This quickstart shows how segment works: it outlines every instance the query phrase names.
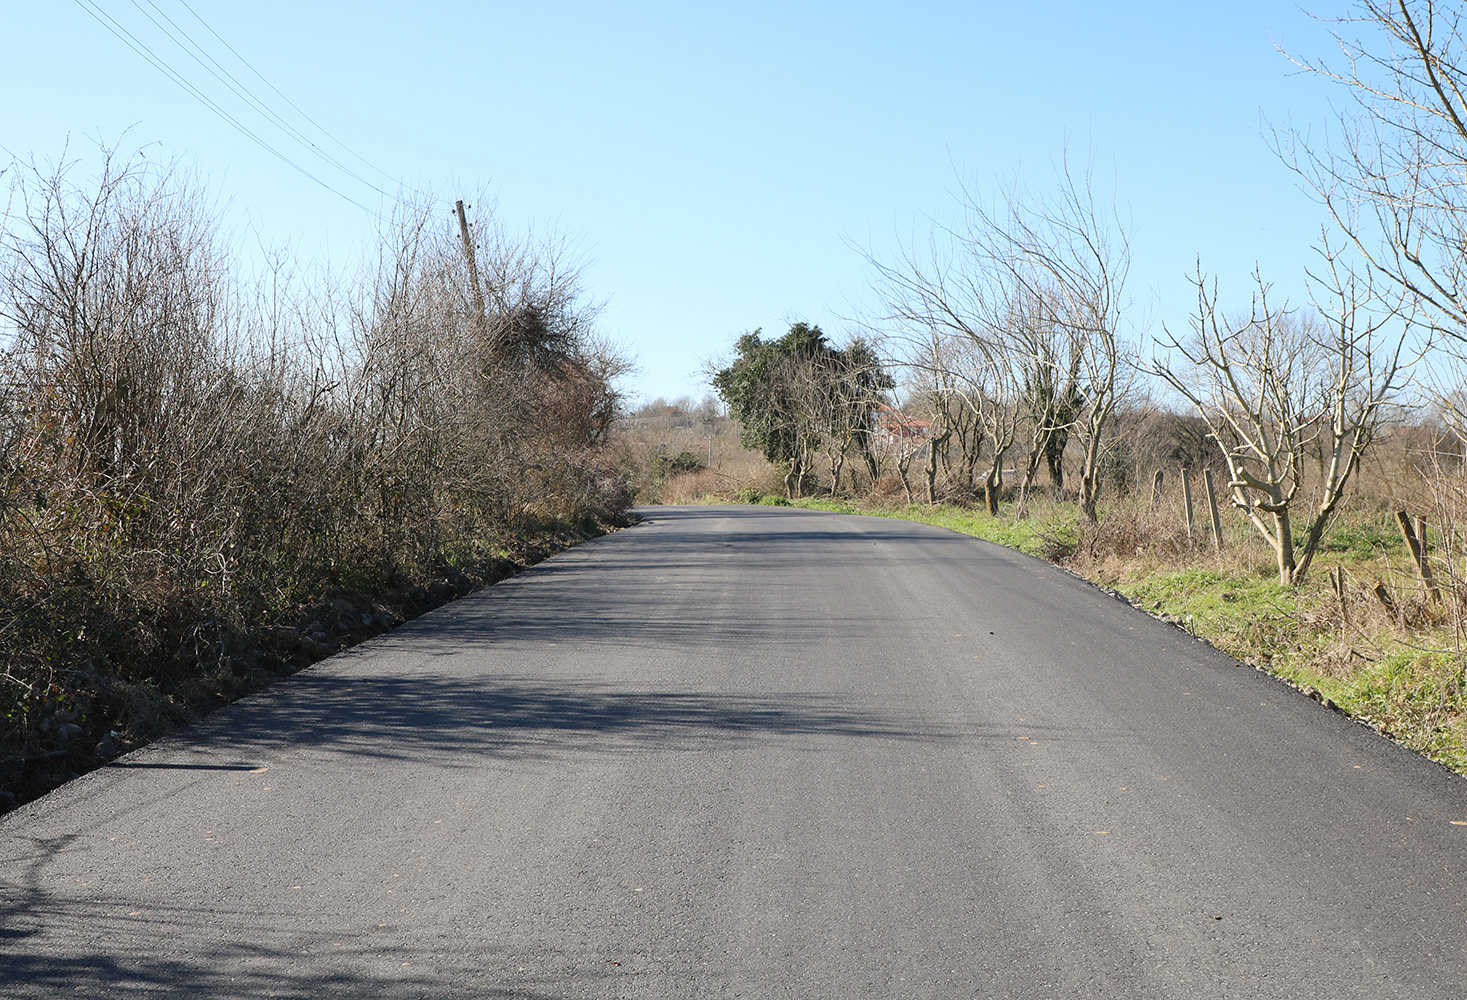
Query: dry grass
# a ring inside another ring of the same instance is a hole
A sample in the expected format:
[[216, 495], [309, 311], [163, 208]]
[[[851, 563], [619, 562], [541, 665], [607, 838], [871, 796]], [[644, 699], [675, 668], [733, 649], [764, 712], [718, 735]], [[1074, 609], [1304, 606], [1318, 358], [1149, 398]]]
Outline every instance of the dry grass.
[[710, 398], [696, 404], [687, 398], [670, 402], [658, 399], [619, 419], [611, 442], [620, 468], [635, 489], [640, 503], [697, 503], [733, 496], [748, 487], [784, 489], [776, 471], [759, 455], [741, 446], [737, 424], [722, 413], [718, 404]]

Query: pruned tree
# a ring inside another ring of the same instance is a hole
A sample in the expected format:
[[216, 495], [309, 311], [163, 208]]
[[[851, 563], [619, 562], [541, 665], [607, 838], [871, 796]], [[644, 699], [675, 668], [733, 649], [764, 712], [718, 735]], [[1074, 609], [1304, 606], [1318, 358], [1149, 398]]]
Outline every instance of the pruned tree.
[[928, 438], [921, 424], [908, 416], [900, 398], [893, 394], [893, 405], [886, 413], [889, 448], [894, 455], [896, 469], [908, 503], [916, 503], [909, 476], [911, 465], [917, 456], [928, 448]]
[[1030, 354], [1025, 355], [1021, 373], [1023, 380], [1022, 401], [1032, 420], [1031, 451], [1026, 467], [1024, 490], [1026, 494], [1032, 487], [1041, 459], [1048, 472], [1051, 485], [1058, 494], [1064, 487], [1064, 457], [1072, 426], [1086, 407], [1086, 397], [1080, 383], [1080, 365], [1082, 357], [1075, 339], [1052, 324], [1046, 324], [1048, 336], [1039, 334], [1029, 339]]
[[1430, 0], [1357, 0], [1352, 13], [1332, 20], [1342, 62], [1289, 56], [1298, 67], [1338, 84], [1346, 98], [1329, 139], [1316, 143], [1294, 131], [1274, 132], [1275, 151], [1316, 191], [1334, 222], [1367, 262], [1372, 273], [1408, 295], [1420, 308], [1415, 320], [1463, 345], [1467, 343], [1467, 161], [1467, 46], [1461, 5]]
[[[1116, 212], [1097, 205], [1091, 175], [1076, 176], [1065, 162], [1057, 173], [1056, 193], [1031, 207], [1011, 197], [1006, 218], [1001, 220], [985, 212], [970, 198], [970, 210], [1003, 251], [994, 256], [1031, 301], [1035, 350], [1028, 355], [1035, 373], [1036, 402], [1043, 401], [1049, 429], [1043, 440], [1048, 449], [1056, 434], [1075, 435], [1081, 450], [1079, 502], [1083, 517], [1095, 522], [1107, 436], [1119, 400], [1129, 388], [1136, 369], [1126, 331], [1124, 292], [1131, 261], [1129, 233]], [[1063, 451], [1050, 450], [1048, 454], [1058, 460]]]
[[930, 435], [933, 447], [928, 460], [927, 489], [929, 503], [938, 500], [937, 478], [940, 469], [950, 486], [968, 494], [981, 484], [990, 513], [996, 514], [1005, 457], [1014, 443], [1019, 411], [1006, 357], [996, 355], [992, 342], [933, 326], [924, 342], [915, 336], [900, 341], [902, 364], [910, 374], [913, 393], [931, 416]]
[[[1270, 287], [1255, 273], [1257, 287], [1249, 313], [1229, 321], [1219, 309], [1216, 279], [1209, 283], [1199, 264], [1194, 281], [1199, 300], [1191, 337], [1184, 340], [1168, 333], [1166, 344], [1179, 360], [1157, 359], [1152, 370], [1192, 404], [1206, 422], [1228, 465], [1232, 501], [1274, 550], [1281, 585], [1301, 584], [1353, 475], [1400, 386], [1403, 329], [1394, 338], [1385, 336], [1388, 325], [1399, 320], [1399, 311], [1378, 299], [1368, 281], [1346, 270], [1337, 253], [1324, 250], [1324, 266], [1315, 278], [1317, 313], [1302, 314], [1270, 300]], [[1302, 547], [1295, 549], [1293, 517], [1305, 478], [1305, 452], [1316, 440], [1330, 459], [1316, 490], [1317, 502]]]
[[[1072, 434], [1082, 446], [1080, 504], [1086, 518], [1095, 519], [1102, 471], [1102, 452], [1118, 400], [1135, 370], [1124, 329], [1124, 289], [1130, 262], [1129, 236], [1119, 217], [1096, 204], [1090, 174], [1076, 176], [1065, 163], [1057, 172], [1055, 192], [1048, 198], [1029, 198], [1014, 190], [1000, 208], [991, 208], [968, 186], [959, 195], [962, 218], [958, 225], [936, 228], [923, 254], [906, 248], [894, 264], [865, 253], [886, 308], [879, 321], [904, 329], [907, 340], [927, 353], [933, 335], [963, 337], [982, 355], [985, 377], [1018, 393], [1008, 401], [993, 393], [974, 394], [992, 399], [990, 436], [993, 441], [1012, 441], [1007, 424], [1010, 401], [1025, 411], [1031, 431], [1018, 511], [1022, 516], [1041, 461], [1050, 467], [1053, 482], [1063, 485], [1063, 450]], [[997, 470], [989, 478], [990, 510]]]
[[1080, 380], [1080, 343], [1056, 321], [1055, 296], [1039, 290], [1035, 279], [1019, 282], [1019, 293], [1010, 303], [1008, 327], [1011, 363], [1015, 365], [1020, 389], [1018, 400], [1029, 430], [1024, 469], [1018, 490], [1017, 514], [1023, 518], [1042, 463], [1049, 471], [1051, 487], [1057, 492], [1063, 490], [1063, 456], [1075, 420], [1087, 404]]

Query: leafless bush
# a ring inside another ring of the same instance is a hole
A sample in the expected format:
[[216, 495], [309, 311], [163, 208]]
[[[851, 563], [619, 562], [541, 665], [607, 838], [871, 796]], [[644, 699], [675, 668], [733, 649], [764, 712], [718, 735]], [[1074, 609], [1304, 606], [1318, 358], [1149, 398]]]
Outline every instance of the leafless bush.
[[1153, 407], [1139, 407], [1118, 412], [1117, 423], [1121, 425], [1118, 437], [1125, 445], [1126, 475], [1133, 484], [1149, 484], [1157, 470], [1171, 477], [1185, 467], [1199, 473], [1210, 468], [1221, 481], [1228, 473], [1227, 465], [1212, 437], [1212, 431], [1202, 417]]
[[326, 275], [306, 284], [282, 254], [258, 262], [247, 284], [198, 184], [176, 168], [106, 153], [94, 185], [76, 183], [76, 165], [22, 170], [15, 188], [17, 208], [0, 234], [0, 574], [0, 758], [22, 762], [57, 757], [83, 767], [93, 745], [118, 749], [148, 734], [142, 716], [161, 721], [204, 688], [300, 662], [289, 648], [261, 658], [249, 637], [338, 593], [421, 587], [445, 573], [567, 527], [617, 521], [631, 502], [626, 483], [599, 457], [616, 407], [615, 382], [625, 362], [592, 337], [595, 306], [585, 304], [577, 269], [556, 244], [486, 233], [479, 296], [455, 235], [422, 206], [405, 208], [384, 235], [375, 263], [353, 284]]
[[1186, 523], [1174, 503], [1151, 504], [1148, 497], [1137, 496], [1103, 509], [1095, 521], [1081, 520], [1070, 530], [1049, 532], [1045, 539], [1050, 558], [1077, 571], [1102, 578], [1116, 578], [1125, 570], [1145, 566], [1184, 564], [1211, 550], [1205, 537], [1188, 534]]

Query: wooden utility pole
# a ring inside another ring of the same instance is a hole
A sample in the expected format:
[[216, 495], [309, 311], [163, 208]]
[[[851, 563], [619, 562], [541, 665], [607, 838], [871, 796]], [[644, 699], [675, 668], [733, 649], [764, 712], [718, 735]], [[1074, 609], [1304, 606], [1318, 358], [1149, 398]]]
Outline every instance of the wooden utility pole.
[[470, 234], [463, 201], [459, 199], [456, 203], [456, 210], [463, 245], [469, 272], [475, 312], [475, 320], [482, 334], [487, 330], [487, 320], [485, 302], [481, 288], [477, 267], [473, 241]]

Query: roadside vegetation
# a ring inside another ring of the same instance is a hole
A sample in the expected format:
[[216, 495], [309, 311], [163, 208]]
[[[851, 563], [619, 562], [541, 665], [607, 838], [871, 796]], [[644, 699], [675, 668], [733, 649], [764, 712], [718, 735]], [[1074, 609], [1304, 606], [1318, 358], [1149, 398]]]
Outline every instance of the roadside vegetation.
[[1277, 153], [1316, 194], [1324, 210], [1310, 268], [1297, 276], [1255, 274], [1250, 288], [1224, 287], [1199, 259], [1177, 264], [1193, 276], [1196, 306], [1185, 327], [1152, 329], [1127, 283], [1132, 238], [1123, 213], [1099, 200], [1089, 170], [1064, 161], [1043, 189], [1016, 182], [996, 200], [975, 184], [959, 185], [950, 216], [893, 255], [864, 251], [877, 307], [853, 319], [838, 343], [803, 321], [778, 340], [747, 333], [710, 379], [763, 468], [728, 463], [721, 478], [675, 474], [660, 484], [660, 498], [802, 505], [926, 521], [1013, 546], [1071, 569], [1446, 764], [1467, 774], [1467, 487], [1467, 401], [1461, 385], [1467, 354], [1467, 180], [1467, 112], [1460, 5], [1360, 3], [1336, 24], [1341, 63], [1293, 59], [1340, 95], [1340, 120], [1322, 141], [1283, 130], [1270, 136]]
[[0, 245], [0, 810], [264, 684], [583, 537], [625, 522], [632, 492], [605, 451], [625, 362], [595, 337], [595, 307], [580, 286], [578, 264], [559, 243], [509, 234], [488, 213], [444, 215], [441, 205], [400, 206], [363, 262], [350, 273], [317, 271], [278, 251], [242, 255], [240, 241], [222, 230], [203, 187], [175, 166], [103, 151], [100, 166], [12, 164]]
[[680, 503], [703, 495], [736, 490], [745, 478], [759, 475], [766, 465], [760, 457], [745, 450], [740, 442], [739, 428], [720, 401], [710, 394], [697, 402], [688, 396], [671, 400], [658, 397], [620, 415], [611, 434], [609, 456], [642, 503]]
[[1132, 237], [1123, 212], [1099, 198], [1088, 166], [1065, 160], [1042, 187], [1017, 178], [999, 197], [966, 183], [929, 233], [888, 254], [863, 249], [875, 305], [835, 336], [804, 320], [773, 336], [754, 329], [706, 373], [716, 397], [655, 401], [623, 413], [615, 388], [628, 363], [596, 335], [596, 307], [564, 242], [512, 233], [472, 205], [401, 201], [363, 261], [348, 270], [319, 268], [225, 232], [207, 190], [176, 166], [103, 150], [100, 165], [11, 163], [0, 224], [0, 810], [350, 643], [588, 535], [625, 523], [634, 501], [804, 504], [930, 521], [1019, 548], [1072, 569], [1466, 773], [1467, 361], [1467, 84], [1456, 8], [1363, 0], [1337, 25], [1342, 65], [1295, 60], [1342, 96], [1339, 125], [1321, 142], [1283, 130], [1271, 136], [1277, 153], [1320, 198], [1323, 224], [1306, 274], [1255, 276], [1249, 288], [1223, 287], [1200, 258], [1177, 265], [1193, 275], [1197, 304], [1188, 323], [1153, 330], [1129, 283]]

